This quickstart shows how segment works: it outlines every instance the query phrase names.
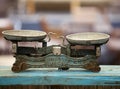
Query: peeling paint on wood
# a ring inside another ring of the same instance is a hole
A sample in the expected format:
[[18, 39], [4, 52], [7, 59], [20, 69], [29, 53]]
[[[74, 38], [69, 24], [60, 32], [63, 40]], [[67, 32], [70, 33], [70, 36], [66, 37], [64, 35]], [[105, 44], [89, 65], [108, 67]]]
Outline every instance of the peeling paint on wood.
[[10, 67], [4, 67], [6, 68], [0, 67], [0, 85], [85, 85], [83, 86], [90, 85], [102, 85], [100, 86], [107, 85], [120, 86], [120, 66], [101, 66], [102, 70], [98, 73], [94, 73], [83, 69], [74, 68], [66, 71], [62, 71], [58, 70], [55, 68], [32, 68], [23, 72], [17, 73], [13, 73], [10, 69]]

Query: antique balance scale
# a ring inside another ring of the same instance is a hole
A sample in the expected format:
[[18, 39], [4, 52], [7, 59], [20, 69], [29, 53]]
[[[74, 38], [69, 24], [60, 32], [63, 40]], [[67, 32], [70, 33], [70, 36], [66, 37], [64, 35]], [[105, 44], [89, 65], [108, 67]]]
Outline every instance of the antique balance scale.
[[[45, 38], [48, 36], [50, 40], [50, 35], [43, 31], [27, 30], [7, 30], [2, 32], [4, 36], [4, 38], [12, 42], [12, 50], [14, 54], [14, 56], [16, 60], [12, 67], [12, 71], [15, 72], [20, 72], [25, 70], [29, 68], [57, 68], [61, 70], [67, 70], [70, 68], [83, 68], [89, 70], [93, 72], [99, 72], [101, 68], [99, 66], [97, 59], [100, 55], [101, 52], [100, 47], [103, 44], [107, 43], [107, 40], [108, 42], [110, 36], [106, 34], [102, 33], [92, 32], [87, 32], [72, 34], [66, 36], [66, 40], [68, 41], [68, 44], [64, 45], [55, 45], [47, 46], [47, 42]], [[19, 46], [18, 42], [37, 42], [42, 43], [42, 47], [29, 47]], [[87, 48], [88, 49], [84, 48], [85, 45]], [[63, 41], [65, 40], [64, 38]], [[82, 48], [80, 47], [83, 46]]]

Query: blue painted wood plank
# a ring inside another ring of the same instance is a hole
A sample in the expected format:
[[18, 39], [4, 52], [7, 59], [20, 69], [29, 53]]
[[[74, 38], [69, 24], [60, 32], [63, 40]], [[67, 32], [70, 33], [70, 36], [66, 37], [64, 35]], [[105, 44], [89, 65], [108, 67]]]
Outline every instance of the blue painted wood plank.
[[98, 73], [94, 73], [83, 69], [74, 68], [76, 69], [71, 69], [67, 71], [60, 71], [56, 69], [52, 68], [52, 69], [43, 68], [43, 69], [38, 68], [34, 69], [30, 69], [23, 72], [17, 73], [13, 73], [10, 69], [10, 67], [2, 67], [1, 65], [0, 70], [0, 85], [103, 85], [120, 85], [120, 66], [101, 66], [102, 70]]

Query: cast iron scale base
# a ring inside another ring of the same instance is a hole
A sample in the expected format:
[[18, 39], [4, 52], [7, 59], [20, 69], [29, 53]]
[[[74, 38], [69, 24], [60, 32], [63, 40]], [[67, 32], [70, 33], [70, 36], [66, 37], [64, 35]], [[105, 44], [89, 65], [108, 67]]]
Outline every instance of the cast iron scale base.
[[[57, 45], [47, 46], [47, 42], [45, 39], [47, 35], [46, 33], [42, 31], [24, 30], [8, 30], [10, 31], [5, 31], [3, 32], [5, 39], [10, 40], [12, 43], [12, 50], [16, 59], [16, 60], [12, 67], [12, 71], [15, 72], [20, 72], [25, 70], [29, 68], [57, 68], [60, 70], [67, 70], [70, 68], [82, 68], [95, 72], [99, 72], [101, 68], [99, 66], [97, 59], [100, 55], [100, 47], [101, 45], [106, 43], [109, 39], [109, 35], [102, 33], [90, 32], [71, 34], [65, 37], [68, 42], [68, 44], [64, 45]], [[19, 46], [19, 42], [37, 42], [42, 43], [42, 47], [29, 47]], [[81, 49], [81, 46], [86, 46], [88, 48], [90, 45], [90, 49], [83, 48], [83, 47]], [[48, 36], [49, 38], [49, 35]]]

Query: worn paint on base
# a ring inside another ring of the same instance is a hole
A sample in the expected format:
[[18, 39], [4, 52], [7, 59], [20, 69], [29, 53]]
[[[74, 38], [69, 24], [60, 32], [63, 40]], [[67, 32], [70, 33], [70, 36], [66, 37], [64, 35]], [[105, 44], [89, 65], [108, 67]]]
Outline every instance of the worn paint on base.
[[13, 73], [10, 69], [10, 67], [2, 67], [1, 65], [0, 70], [0, 85], [120, 85], [120, 66], [101, 66], [102, 70], [98, 73], [94, 73], [83, 69], [80, 69], [76, 68], [65, 71], [61, 71], [56, 69], [57, 68], [48, 69], [50, 68], [32, 68], [23, 72], [17, 73]]

